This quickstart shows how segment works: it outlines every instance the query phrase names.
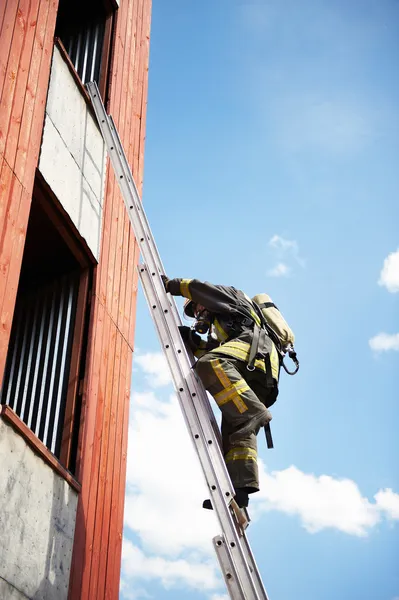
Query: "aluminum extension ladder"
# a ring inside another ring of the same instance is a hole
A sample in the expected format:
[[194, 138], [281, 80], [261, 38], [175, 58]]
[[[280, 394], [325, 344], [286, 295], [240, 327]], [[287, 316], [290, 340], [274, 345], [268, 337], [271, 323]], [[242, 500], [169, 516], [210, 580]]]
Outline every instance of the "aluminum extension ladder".
[[221, 449], [220, 433], [204, 388], [192, 368], [193, 358], [187, 352], [178, 330], [181, 320], [173, 297], [166, 293], [160, 275], [165, 273], [124, 151], [112, 117], [107, 115], [95, 81], [86, 85], [112, 164], [144, 262], [139, 265], [139, 274], [151, 314], [156, 327], [161, 345], [169, 366], [182, 411], [193, 443], [199, 458], [208, 487], [212, 504], [218, 518], [223, 533], [212, 539], [231, 600], [269, 600], [245, 534], [247, 512], [239, 509], [233, 498], [234, 490], [226, 468]]

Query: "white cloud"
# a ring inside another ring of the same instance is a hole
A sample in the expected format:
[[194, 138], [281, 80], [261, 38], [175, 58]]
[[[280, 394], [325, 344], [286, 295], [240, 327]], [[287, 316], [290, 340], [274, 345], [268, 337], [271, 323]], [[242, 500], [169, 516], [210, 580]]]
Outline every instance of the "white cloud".
[[197, 457], [188, 434], [177, 398], [173, 393], [165, 402], [157, 400], [152, 392], [145, 394], [135, 394], [132, 409], [132, 422], [129, 429], [129, 438], [127, 476], [127, 493], [125, 511], [125, 524], [138, 534], [145, 549], [154, 552], [175, 556], [184, 551], [196, 549], [207, 555], [213, 554], [212, 537], [220, 533], [213, 512], [202, 510], [202, 500], [208, 496], [207, 489]]
[[395, 520], [399, 520], [399, 494], [394, 493], [391, 488], [387, 488], [379, 491], [375, 496], [375, 498], [377, 505], [381, 511], [385, 512], [386, 516], [391, 519]]
[[210, 600], [229, 600], [229, 597], [227, 595], [213, 594], [210, 598]]
[[285, 239], [280, 236], [276, 235], [274, 235], [269, 241], [269, 245], [274, 248], [279, 249], [284, 251], [289, 250], [297, 253], [298, 251], [298, 245], [296, 241], [294, 240], [289, 240]]
[[290, 270], [288, 266], [286, 264], [282, 263], [278, 263], [276, 266], [269, 270], [267, 274], [272, 277], [283, 277], [288, 275]]
[[[305, 261], [300, 257], [299, 252], [299, 248], [298, 244], [296, 240], [288, 240], [276, 234], [269, 239], [268, 244], [275, 252], [279, 258], [287, 260], [287, 259], [292, 258], [303, 268], [305, 267]], [[288, 270], [287, 265], [282, 262], [275, 267], [281, 272], [276, 276], [287, 274]]]
[[391, 351], [389, 350], [399, 351], [399, 333], [395, 334], [389, 334], [382, 332], [375, 336], [369, 340], [369, 344], [370, 348], [376, 352]]
[[287, 514], [299, 516], [302, 523], [306, 530], [313, 533], [329, 528], [337, 529], [351, 535], [363, 536], [380, 521], [380, 516], [378, 507], [362, 496], [355, 482], [348, 479], [336, 479], [327, 475], [316, 476], [304, 473], [294, 466], [283, 470], [270, 473], [266, 472], [260, 460], [261, 491], [255, 499], [258, 504], [258, 511], [278, 510]]
[[167, 362], [164, 356], [161, 352], [147, 352], [149, 353], [135, 355], [133, 365], [135, 361], [141, 368], [145, 374], [149, 385], [153, 388], [163, 387], [173, 382], [172, 380]]
[[122, 578], [120, 582], [120, 594], [123, 600], [147, 600], [153, 598], [144, 588], [140, 588], [136, 587], [132, 588], [131, 584], [125, 579]]
[[216, 569], [214, 562], [207, 561], [199, 562], [192, 560], [183, 559], [169, 560], [162, 557], [145, 555], [138, 547], [128, 540], [124, 540], [123, 545], [122, 562], [124, 575], [130, 579], [141, 580], [147, 580], [158, 579], [165, 588], [169, 588], [178, 585], [184, 585], [195, 589], [210, 590], [220, 587], [219, 575]]
[[396, 252], [390, 253], [384, 261], [383, 267], [380, 274], [380, 278], [378, 282], [379, 286], [385, 286], [389, 292], [394, 293], [399, 292], [399, 248]]

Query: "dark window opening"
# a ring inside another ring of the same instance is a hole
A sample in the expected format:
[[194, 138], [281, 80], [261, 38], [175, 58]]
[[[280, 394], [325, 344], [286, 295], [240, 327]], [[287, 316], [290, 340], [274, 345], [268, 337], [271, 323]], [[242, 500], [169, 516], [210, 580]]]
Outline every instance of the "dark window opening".
[[59, 5], [55, 34], [60, 39], [74, 66], [82, 82], [96, 81], [104, 99], [107, 84], [108, 68], [113, 20], [113, 9], [107, 0], [60, 0]]
[[78, 438], [80, 411], [79, 386], [83, 361], [82, 349], [86, 343], [84, 336], [87, 332], [88, 308], [89, 269], [82, 264], [81, 255], [77, 256], [68, 243], [68, 236], [53, 212], [46, 210], [52, 200], [44, 200], [43, 194], [36, 188], [31, 207], [27, 233], [3, 383], [0, 393], [1, 404], [7, 404], [57, 458], [72, 472], [76, 459], [76, 449]]

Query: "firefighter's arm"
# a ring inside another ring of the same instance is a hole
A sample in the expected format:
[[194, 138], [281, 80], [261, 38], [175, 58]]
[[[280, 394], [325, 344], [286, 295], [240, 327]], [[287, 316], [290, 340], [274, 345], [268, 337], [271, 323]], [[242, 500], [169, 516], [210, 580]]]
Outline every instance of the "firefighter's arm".
[[203, 306], [211, 312], [232, 312], [232, 308], [236, 302], [235, 297], [232, 292], [232, 288], [226, 286], [214, 285], [208, 282], [202, 282], [196, 279], [182, 279], [178, 278], [172, 279], [163, 278], [164, 284], [167, 291], [173, 295], [185, 297]]

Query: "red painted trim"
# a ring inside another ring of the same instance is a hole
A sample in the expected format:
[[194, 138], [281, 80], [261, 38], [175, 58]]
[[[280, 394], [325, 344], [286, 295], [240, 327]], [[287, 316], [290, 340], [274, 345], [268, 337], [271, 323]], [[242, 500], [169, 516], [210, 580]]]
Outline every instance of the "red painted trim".
[[55, 37], [54, 44], [58, 49], [70, 72], [85, 101], [93, 115], [94, 119], [96, 119], [94, 111], [92, 107], [90, 97], [71, 60], [62, 42], [59, 37]]

